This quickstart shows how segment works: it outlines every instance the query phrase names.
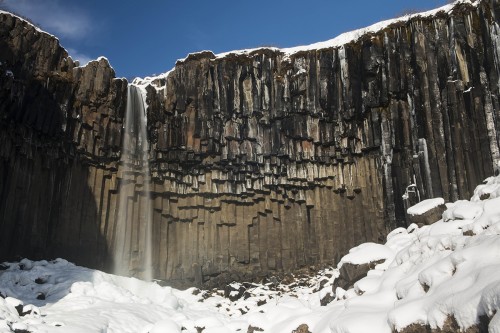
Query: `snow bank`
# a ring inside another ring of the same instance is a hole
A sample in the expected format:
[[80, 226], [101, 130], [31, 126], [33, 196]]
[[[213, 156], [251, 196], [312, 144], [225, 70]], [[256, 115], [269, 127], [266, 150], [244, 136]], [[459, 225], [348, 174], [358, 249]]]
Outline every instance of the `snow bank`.
[[372, 262], [380, 260], [391, 260], [394, 256], [394, 252], [390, 248], [386, 246], [381, 244], [371, 243], [365, 243], [351, 249], [347, 255], [342, 258], [340, 262], [339, 267], [344, 263], [348, 263], [358, 265]]

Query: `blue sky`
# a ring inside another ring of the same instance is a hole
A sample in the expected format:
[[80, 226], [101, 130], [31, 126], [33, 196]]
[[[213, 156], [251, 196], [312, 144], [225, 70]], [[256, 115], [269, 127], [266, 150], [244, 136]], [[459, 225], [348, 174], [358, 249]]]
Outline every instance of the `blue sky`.
[[341, 33], [372, 24], [382, 20], [392, 18], [407, 10], [426, 10], [444, 5], [447, 0], [357, 0], [345, 1], [323, 0], [258, 0], [244, 1], [214, 0], [210, 1], [194, 0], [189, 1], [155, 0], [134, 1], [126, 0], [0, 0], [0, 6], [29, 18], [43, 29], [57, 36], [73, 57], [85, 61], [104, 55], [109, 59], [118, 76], [130, 78], [137, 76], [141, 77], [165, 72], [173, 67], [177, 59], [185, 57], [188, 53], [206, 49], [218, 53], [233, 50], [263, 46], [292, 47], [331, 39]]

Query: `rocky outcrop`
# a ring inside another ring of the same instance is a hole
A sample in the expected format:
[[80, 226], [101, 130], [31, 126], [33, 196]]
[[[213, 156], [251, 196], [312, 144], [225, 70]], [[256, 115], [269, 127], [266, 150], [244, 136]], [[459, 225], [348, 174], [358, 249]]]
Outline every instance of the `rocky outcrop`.
[[[190, 279], [202, 283], [225, 271], [244, 274], [291, 270], [308, 265], [336, 262], [350, 248], [362, 242], [382, 240], [388, 229], [405, 224], [405, 208], [424, 198], [440, 196], [448, 200], [469, 197], [474, 186], [492, 173], [498, 161], [499, 59], [499, 2], [483, 0], [477, 7], [469, 3], [457, 4], [453, 11], [401, 20], [340, 46], [289, 53], [276, 49], [263, 49], [218, 57], [210, 52], [199, 53], [177, 63], [173, 71], [146, 84], [151, 179], [136, 173], [121, 173], [120, 151], [127, 82], [116, 78], [105, 58], [78, 68], [54, 38], [40, 32], [27, 23], [6, 14], [0, 14], [0, 172], [0, 251], [5, 257], [14, 255], [45, 256], [56, 255], [94, 266], [109, 264], [118, 216], [118, 194], [124, 186], [133, 189], [127, 201], [127, 218], [134, 226], [129, 231], [131, 253], [145, 246], [139, 230], [144, 216], [140, 209], [149, 198], [141, 185], [150, 182], [153, 217], [153, 260], [156, 277], [172, 280]], [[403, 195], [410, 184], [416, 188], [404, 202]], [[132, 261], [130, 270], [139, 269], [140, 262]]]
[[430, 325], [418, 324], [412, 324], [398, 331], [400, 333], [452, 333], [457, 332], [472, 333], [489, 332], [488, 325], [491, 319], [486, 316], [480, 316], [480, 322], [466, 329], [462, 329], [453, 316], [448, 316], [444, 322], [443, 327], [431, 328]]
[[347, 263], [349, 262], [343, 263], [339, 270], [339, 276], [336, 278], [332, 287], [332, 291], [335, 293], [337, 288], [341, 288], [347, 290], [353, 287], [356, 282], [365, 277], [366, 277], [368, 272], [373, 269], [379, 264], [383, 263], [386, 259], [381, 259], [383, 260], [379, 260], [367, 263], [359, 264]]
[[415, 223], [420, 227], [426, 225], [430, 225], [442, 219], [443, 214], [447, 209], [446, 205], [441, 204], [435, 207], [434, 207], [423, 213], [414, 215], [408, 214], [407, 219], [409, 224]]

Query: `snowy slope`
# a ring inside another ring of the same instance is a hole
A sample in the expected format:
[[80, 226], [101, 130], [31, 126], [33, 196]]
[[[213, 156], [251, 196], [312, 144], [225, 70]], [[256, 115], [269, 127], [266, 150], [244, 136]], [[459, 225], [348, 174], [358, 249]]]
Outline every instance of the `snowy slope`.
[[368, 243], [355, 247], [340, 263], [358, 264], [385, 259], [349, 290], [336, 289], [336, 299], [325, 306], [321, 306], [321, 299], [332, 291], [332, 283], [338, 275], [338, 269], [327, 269], [310, 278], [299, 278], [287, 285], [274, 280], [263, 284], [232, 284], [226, 291], [226, 298], [223, 291], [199, 291], [193, 288], [182, 291], [135, 279], [116, 276], [74, 265], [62, 259], [33, 262], [26, 259], [18, 263], [4, 264], [0, 274], [0, 333], [22, 330], [33, 332], [202, 332], [207, 333], [246, 332], [250, 326], [272, 333], [291, 332], [304, 323], [312, 333], [341, 332], [388, 332], [402, 329], [413, 323], [441, 328], [450, 317], [463, 329], [476, 325], [481, 319], [488, 318], [490, 332], [500, 332], [500, 232], [500, 176], [490, 178], [477, 188], [471, 201], [462, 200], [450, 205], [444, 215], [445, 219], [421, 228], [415, 225], [394, 230], [388, 236], [385, 245]]

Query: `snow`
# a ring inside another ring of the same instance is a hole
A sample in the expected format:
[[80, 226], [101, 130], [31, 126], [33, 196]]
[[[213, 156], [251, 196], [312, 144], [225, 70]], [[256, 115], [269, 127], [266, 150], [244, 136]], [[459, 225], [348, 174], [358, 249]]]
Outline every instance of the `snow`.
[[342, 258], [340, 262], [339, 267], [344, 263], [356, 264], [357, 265], [368, 263], [380, 260], [386, 260], [390, 259], [392, 260], [395, 254], [390, 248], [386, 246], [381, 244], [371, 243], [365, 243], [351, 249], [347, 255]]
[[[94, 60], [88, 59], [84, 56], [81, 62], [78, 58], [82, 58], [82, 55], [77, 54], [76, 50], [70, 49], [66, 49], [66, 51], [71, 58], [79, 62], [81, 64], [77, 67], [86, 67], [90, 62], [97, 61], [105, 60], [111, 68], [112, 68], [109, 61], [106, 57], [102, 56], [101, 56]], [[35, 30], [50, 37], [55, 39], [55, 40], [59, 41], [59, 40], [56, 36], [49, 33], [41, 29], [32, 23], [28, 21], [24, 18], [9, 12], [4, 11], [0, 10], [0, 15], [9, 15], [22, 21], [28, 24], [33, 26]], [[72, 54], [77, 56], [72, 58]], [[13, 73], [9, 71], [11, 75]]]
[[[446, 5], [439, 8], [424, 12], [404, 16], [379, 22], [367, 27], [344, 33], [332, 39], [326, 41], [300, 46], [280, 49], [273, 47], [265, 47], [246, 49], [226, 52], [215, 55], [218, 60], [229, 55], [248, 55], [256, 51], [264, 49], [283, 53], [287, 57], [302, 51], [317, 50], [332, 48], [338, 48], [355, 41], [365, 35], [376, 33], [386, 28], [391, 25], [399, 23], [405, 23], [415, 18], [425, 18], [434, 16], [441, 12], [450, 13], [457, 4], [469, 4], [475, 6], [477, 6], [479, 2], [472, 0], [458, 0], [451, 4]], [[189, 56], [211, 51], [207, 50], [196, 52], [197, 53], [192, 53], [183, 59], [177, 60], [183, 63]]]
[[16, 18], [28, 24], [33, 25], [35, 29], [39, 32], [47, 35], [59, 41], [59, 39], [55, 36], [45, 31], [34, 25], [30, 22], [28, 21], [24, 18], [14, 14], [6, 11], [0, 10], [0, 15], [8, 15], [12, 17]]
[[432, 209], [441, 205], [445, 203], [444, 199], [442, 198], [434, 198], [432, 199], [428, 199], [424, 200], [413, 206], [407, 209], [407, 213], [412, 216], [421, 215]]
[[[398, 228], [389, 233], [386, 244], [365, 243], [350, 250], [340, 263], [360, 264], [385, 259], [349, 290], [337, 288], [334, 300], [325, 306], [321, 306], [322, 298], [332, 293], [333, 280], [339, 276], [338, 269], [331, 268], [323, 270], [312, 276], [296, 276], [293, 284], [284, 284], [277, 281], [257, 283], [231, 283], [232, 297], [237, 296], [241, 287], [246, 290], [245, 296], [233, 301], [224, 297], [224, 291], [207, 291], [195, 292], [194, 288], [183, 291], [131, 278], [116, 276], [74, 265], [62, 259], [51, 261], [32, 261], [25, 259], [17, 263], [8, 263], [0, 275], [0, 333], [9, 332], [15, 329], [36, 332], [140, 332], [195, 332], [204, 327], [203, 333], [246, 332], [249, 326], [260, 327], [264, 332], [287, 333], [306, 323], [312, 333], [381, 333], [397, 331], [413, 323], [428, 325], [432, 328], [442, 327], [449, 317], [453, 316], [462, 330], [478, 323], [482, 316], [490, 317], [489, 332], [500, 332], [500, 196], [496, 196], [500, 182], [500, 177], [492, 177], [476, 188], [472, 201], [462, 200], [448, 205], [445, 214], [448, 218], [420, 228], [414, 223], [407, 228]], [[483, 193], [495, 194], [486, 198]], [[42, 293], [46, 299], [37, 299]]]
[[450, 207], [443, 213], [443, 217], [444, 221], [455, 220], [459, 219], [464, 220], [472, 220], [476, 217], [482, 214], [483, 210], [481, 202], [472, 202], [461, 200], [462, 201], [457, 201], [454, 205]]
[[[468, 4], [474, 6], [478, 5], [480, 1], [470, 0], [458, 0], [450, 4], [446, 5], [439, 8], [424, 12], [409, 15], [405, 15], [400, 17], [379, 22], [367, 27], [344, 33], [332, 39], [326, 41], [314, 43], [309, 45], [305, 45], [287, 48], [267, 47], [262, 47], [237, 50], [214, 54], [215, 59], [223, 59], [229, 56], [236, 55], [250, 55], [255, 52], [263, 50], [267, 50], [282, 54], [285, 60], [293, 55], [303, 51], [318, 50], [334, 48], [341, 48], [345, 45], [355, 41], [368, 34], [373, 34], [381, 31], [391, 25], [406, 23], [415, 18], [428, 18], [434, 16], [439, 13], [448, 13], [452, 12], [455, 6], [459, 4]], [[160, 90], [165, 87], [157, 87], [152, 83], [157, 79], [166, 78], [174, 69], [159, 75], [155, 75], [143, 78], [136, 78], [133, 84], [140, 85], [146, 85], [150, 84]], [[178, 59], [177, 62], [183, 63], [190, 57], [205, 53], [214, 53], [209, 50], [204, 50], [193, 53], [189, 53], [185, 58]], [[306, 71], [304, 69], [299, 71], [294, 75], [299, 75]]]

